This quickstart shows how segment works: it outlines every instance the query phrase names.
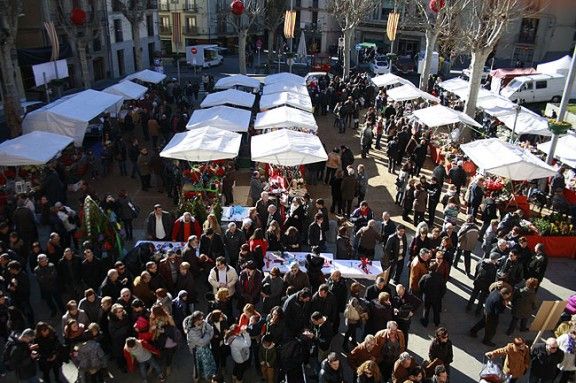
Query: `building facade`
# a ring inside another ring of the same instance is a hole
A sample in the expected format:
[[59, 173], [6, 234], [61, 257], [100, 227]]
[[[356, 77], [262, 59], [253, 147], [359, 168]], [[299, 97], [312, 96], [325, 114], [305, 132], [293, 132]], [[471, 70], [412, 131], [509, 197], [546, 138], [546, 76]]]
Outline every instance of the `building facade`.
[[308, 54], [323, 53], [327, 53], [336, 54], [338, 43], [338, 39], [341, 34], [340, 29], [336, 20], [329, 10], [329, 1], [325, 0], [289, 0], [287, 5], [292, 7], [296, 11], [295, 36], [295, 48], [303, 30]]

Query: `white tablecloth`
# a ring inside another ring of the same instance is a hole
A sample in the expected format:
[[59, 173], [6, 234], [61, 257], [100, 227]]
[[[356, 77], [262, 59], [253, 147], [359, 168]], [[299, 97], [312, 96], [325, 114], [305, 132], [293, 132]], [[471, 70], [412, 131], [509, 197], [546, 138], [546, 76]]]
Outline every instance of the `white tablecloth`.
[[249, 214], [249, 207], [242, 206], [238, 205], [228, 206], [222, 207], [222, 222], [240, 222], [244, 220], [242, 219], [248, 218]]

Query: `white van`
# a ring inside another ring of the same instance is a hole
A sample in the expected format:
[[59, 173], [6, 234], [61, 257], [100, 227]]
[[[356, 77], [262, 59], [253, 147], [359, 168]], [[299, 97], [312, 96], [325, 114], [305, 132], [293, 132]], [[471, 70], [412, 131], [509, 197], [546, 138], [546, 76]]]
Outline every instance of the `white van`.
[[221, 49], [218, 45], [210, 44], [205, 44], [201, 45], [188, 46], [185, 48], [186, 54], [186, 60], [188, 64], [192, 66], [196, 66], [206, 68], [219, 65], [223, 62], [223, 57], [219, 54]]
[[[501, 90], [500, 94], [514, 102], [519, 101], [522, 103], [549, 102], [557, 103], [561, 101], [562, 96], [566, 80], [565, 76], [556, 74], [552, 75], [548, 74], [537, 74], [533, 75], [515, 77], [506, 87]], [[575, 96], [576, 94], [573, 89], [571, 98]]]

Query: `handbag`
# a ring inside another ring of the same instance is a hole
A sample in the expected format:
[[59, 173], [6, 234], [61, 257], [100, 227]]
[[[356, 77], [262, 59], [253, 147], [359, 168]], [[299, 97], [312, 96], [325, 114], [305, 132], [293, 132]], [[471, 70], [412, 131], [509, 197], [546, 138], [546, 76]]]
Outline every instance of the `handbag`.
[[505, 381], [507, 377], [503, 373], [501, 368], [498, 364], [491, 360], [487, 360], [482, 369], [480, 373], [480, 378], [484, 381], [492, 383], [501, 383]]

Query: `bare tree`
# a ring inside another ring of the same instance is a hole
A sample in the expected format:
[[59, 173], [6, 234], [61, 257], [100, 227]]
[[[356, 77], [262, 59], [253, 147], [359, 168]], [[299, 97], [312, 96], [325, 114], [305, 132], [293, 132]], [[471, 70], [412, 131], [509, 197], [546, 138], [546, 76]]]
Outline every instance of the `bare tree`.
[[140, 26], [143, 21], [147, 7], [147, 0], [112, 0], [114, 5], [118, 8], [123, 15], [129, 22], [131, 26], [132, 37], [134, 49], [136, 72], [144, 69], [142, 57], [142, 52], [140, 34]]
[[359, 23], [375, 10], [375, 8], [382, 2], [379, 0], [330, 0], [329, 9], [338, 22], [344, 36], [344, 41], [343, 56], [344, 62], [343, 75], [346, 76], [350, 73], [350, 59], [352, 40], [353, 39], [355, 30]]
[[470, 0], [453, 0], [448, 2], [436, 13], [429, 9], [427, 0], [402, 0], [405, 7], [401, 20], [401, 24], [403, 28], [407, 27], [411, 29], [420, 30], [424, 32], [426, 40], [424, 63], [420, 79], [420, 88], [425, 90], [427, 86], [427, 81], [431, 71], [431, 66], [433, 53], [436, 48], [438, 40], [443, 32], [451, 27], [457, 17], [459, 16]]
[[15, 137], [21, 134], [21, 108], [19, 100], [20, 96], [23, 96], [23, 89], [20, 72], [15, 54], [16, 50], [15, 41], [18, 28], [18, 17], [22, 13], [23, 5], [22, 0], [0, 0], [0, 91], [2, 96], [7, 125], [10, 130], [11, 137]]
[[287, 2], [286, 0], [265, 0], [265, 16], [267, 16], [263, 18], [263, 25], [267, 31], [268, 35], [268, 42], [267, 46], [268, 52], [268, 56], [267, 60], [270, 67], [274, 56], [274, 45], [276, 38], [276, 32], [283, 20], [286, 8]]
[[229, 8], [224, 7], [221, 11], [220, 17], [225, 18], [228, 23], [234, 28], [238, 35], [239, 70], [239, 73], [246, 74], [246, 42], [249, 31], [255, 24], [259, 17], [263, 15], [265, 7], [264, 4], [264, 0], [244, 0], [244, 12], [240, 15], [236, 15], [231, 12]]
[[62, 26], [76, 52], [78, 59], [77, 64], [80, 70], [82, 83], [85, 89], [89, 89], [92, 83], [91, 76], [91, 72], [88, 65], [88, 47], [100, 31], [102, 23], [101, 18], [105, 15], [102, 11], [105, 5], [105, 1], [95, 0], [79, 0], [80, 8], [86, 12], [86, 21], [81, 25], [77, 25], [72, 22], [70, 16], [74, 3], [72, 0], [55, 0], [58, 20], [60, 26]]

